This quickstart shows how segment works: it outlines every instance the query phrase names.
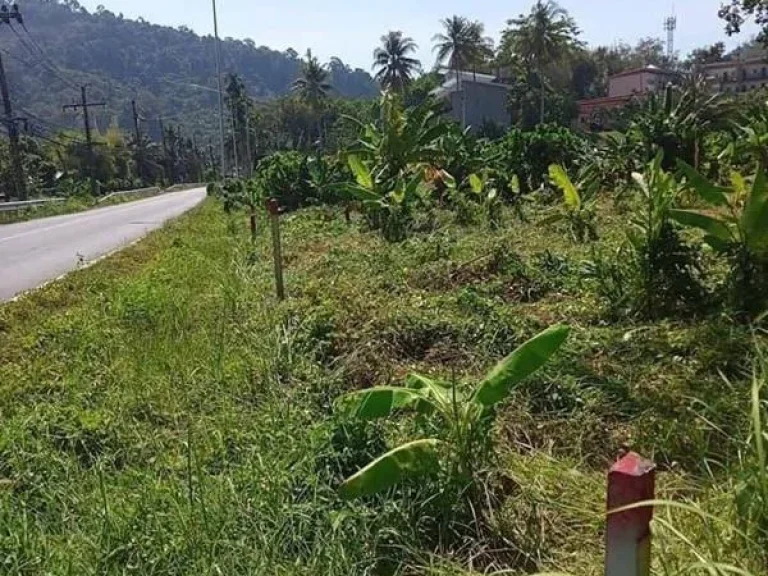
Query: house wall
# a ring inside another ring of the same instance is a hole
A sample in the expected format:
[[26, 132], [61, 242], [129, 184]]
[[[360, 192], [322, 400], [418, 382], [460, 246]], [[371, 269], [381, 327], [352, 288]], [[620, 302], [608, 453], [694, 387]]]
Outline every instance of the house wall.
[[719, 86], [720, 91], [729, 93], [738, 92], [743, 92], [768, 87], [768, 61], [763, 60], [759, 61], [745, 62], [734, 61], [731, 66], [718, 65], [705, 68], [705, 72], [714, 79], [716, 86]]
[[611, 78], [609, 84], [609, 97], [616, 97], [629, 96], [636, 93], [656, 92], [662, 90], [666, 85], [672, 79], [666, 75], [653, 72], [644, 72], [632, 74]]
[[[479, 130], [485, 121], [490, 121], [502, 127], [506, 128], [511, 125], [511, 119], [508, 109], [508, 91], [504, 85], [483, 84], [470, 82], [462, 82], [463, 91], [466, 96], [466, 125], [471, 127], [475, 130]], [[449, 113], [450, 117], [462, 124], [462, 92], [453, 92], [450, 96], [451, 109]]]
[[639, 73], [638, 74], [634, 74], [611, 78], [609, 82], [609, 97], [614, 97], [627, 96], [637, 92], [644, 92], [644, 78], [645, 74]]

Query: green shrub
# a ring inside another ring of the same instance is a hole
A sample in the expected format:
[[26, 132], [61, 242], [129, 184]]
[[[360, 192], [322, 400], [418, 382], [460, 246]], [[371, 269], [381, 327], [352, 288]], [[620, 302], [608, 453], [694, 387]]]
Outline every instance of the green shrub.
[[313, 190], [309, 183], [312, 178], [307, 165], [307, 157], [298, 152], [288, 151], [290, 152], [278, 152], [261, 160], [257, 167], [253, 178], [260, 190], [264, 198], [272, 197], [277, 199], [281, 207], [290, 210], [294, 210], [309, 203], [313, 195]]
[[660, 150], [654, 159], [647, 167], [644, 174], [634, 173], [633, 177], [641, 195], [639, 208], [630, 222], [628, 237], [634, 253], [638, 276], [637, 305], [646, 316], [658, 316], [692, 309], [702, 304], [705, 295], [698, 278], [700, 272], [694, 251], [683, 243], [672, 221], [672, 215], [679, 190], [675, 177], [662, 169], [663, 154]]
[[346, 395], [337, 402], [337, 407], [353, 418], [365, 420], [374, 420], [387, 417], [398, 411], [411, 410], [425, 417], [437, 416], [441, 423], [438, 430], [442, 431], [438, 438], [421, 439], [401, 445], [382, 456], [346, 480], [339, 490], [346, 498], [356, 498], [383, 492], [410, 476], [434, 473], [442, 460], [447, 461], [451, 477], [458, 478], [471, 485], [489, 451], [489, 429], [494, 408], [509, 396], [513, 388], [544, 365], [560, 349], [571, 330], [565, 326], [556, 326], [540, 334], [521, 346], [495, 368], [471, 391], [460, 389], [455, 382], [446, 384], [418, 375], [410, 375], [405, 387], [380, 387]]
[[706, 235], [704, 240], [716, 251], [727, 256], [731, 263], [731, 286], [734, 303], [738, 310], [753, 315], [761, 313], [768, 302], [768, 199], [768, 178], [762, 166], [757, 170], [749, 187], [744, 177], [737, 173], [733, 173], [731, 187], [720, 187], [708, 181], [687, 164], [680, 162], [680, 168], [686, 179], [685, 186], [694, 190], [701, 199], [709, 204], [712, 210], [708, 213], [697, 210], [673, 210], [670, 215], [681, 224], [701, 229]]
[[567, 170], [578, 160], [585, 145], [584, 140], [569, 129], [560, 126], [548, 125], [539, 125], [534, 130], [526, 132], [516, 129], [510, 130], [503, 139], [491, 145], [488, 154], [497, 170], [517, 175], [521, 191], [525, 193], [538, 189], [548, 181], [549, 166], [553, 164], [563, 165]]
[[599, 239], [595, 222], [595, 199], [597, 188], [597, 182], [581, 182], [574, 184], [563, 167], [558, 165], [552, 165], [549, 169], [550, 179], [553, 185], [563, 192], [563, 204], [562, 209], [544, 220], [549, 223], [565, 221], [572, 237], [576, 242], [583, 243], [589, 241], [595, 241]]

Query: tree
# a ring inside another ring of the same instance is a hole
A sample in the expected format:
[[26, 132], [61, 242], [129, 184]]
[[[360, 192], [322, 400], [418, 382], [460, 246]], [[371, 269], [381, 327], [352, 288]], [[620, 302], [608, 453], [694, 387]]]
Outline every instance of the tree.
[[673, 64], [667, 55], [665, 44], [660, 38], [648, 37], [639, 40], [633, 51], [636, 61], [637, 67], [647, 66], [651, 65], [663, 68], [670, 68]]
[[519, 58], [525, 66], [534, 71], [539, 78], [540, 102], [540, 122], [544, 123], [545, 113], [545, 96], [546, 89], [545, 72], [548, 67], [562, 60], [582, 45], [577, 39], [579, 32], [574, 21], [565, 10], [551, 0], [537, 0], [528, 15], [521, 15], [516, 19], [510, 20], [502, 38], [502, 53], [509, 59]]
[[251, 102], [248, 96], [245, 84], [240, 76], [235, 73], [229, 73], [225, 93], [226, 103], [230, 111], [233, 125], [234, 140], [233, 141], [234, 152], [238, 158], [245, 158], [246, 174], [250, 174], [252, 167], [253, 159], [248, 157], [250, 133], [248, 135], [248, 114], [251, 106]]
[[302, 64], [301, 75], [292, 85], [292, 90], [303, 103], [307, 104], [315, 118], [317, 139], [322, 142], [322, 108], [332, 88], [329, 82], [329, 72], [308, 49], [306, 59]]
[[401, 92], [410, 84], [414, 76], [421, 68], [420, 61], [409, 56], [417, 50], [417, 44], [409, 37], [404, 37], [401, 31], [390, 31], [389, 33], [381, 37], [381, 46], [374, 51], [374, 68], [376, 72], [374, 78], [381, 84], [384, 89], [391, 89]]
[[768, 0], [731, 0], [730, 4], [725, 4], [720, 8], [718, 16], [726, 22], [726, 33], [730, 36], [740, 33], [742, 27], [749, 18], [753, 18], [756, 24], [762, 28], [761, 32], [758, 39], [768, 45]]
[[462, 124], [466, 126], [466, 100], [463, 93], [461, 71], [466, 69], [476, 61], [480, 50], [478, 45], [479, 39], [477, 26], [464, 17], [455, 16], [441, 21], [445, 32], [437, 34], [432, 38], [435, 43], [433, 50], [436, 54], [436, 62], [438, 66], [448, 65], [454, 72], [456, 76], [457, 90], [462, 91]]
[[473, 73], [476, 74], [477, 68], [483, 66], [495, 57], [492, 38], [485, 36], [485, 25], [478, 21], [474, 21], [469, 23], [469, 32], [472, 43], [473, 49], [472, 63]]
[[718, 42], [710, 46], [694, 49], [684, 63], [684, 68], [695, 71], [708, 64], [715, 63], [723, 60], [727, 48], [723, 42]]
[[291, 89], [303, 101], [318, 109], [322, 102], [327, 99], [329, 93], [332, 88], [328, 81], [329, 77], [329, 72], [312, 54], [311, 50], [307, 50], [306, 60], [302, 63], [300, 77], [293, 82]]
[[[131, 99], [138, 102], [146, 118], [172, 117], [203, 142], [211, 138], [218, 139], [218, 116], [207, 112], [217, 106], [215, 75], [210, 74], [214, 41], [212, 36], [197, 36], [185, 31], [115, 17], [108, 14], [83, 13], [67, 0], [33, 0], [22, 4], [22, 12], [35, 41], [46, 53], [46, 65], [31, 65], [40, 59], [40, 52], [29, 43], [23, 30], [20, 38], [6, 28], [1, 47], [14, 56], [4, 56], [8, 78], [15, 100], [27, 110], [19, 116], [30, 117], [34, 115], [54, 125], [74, 126], [72, 113], [62, 111], [61, 105], [80, 97], [79, 88], [73, 89], [69, 86], [90, 83], [94, 100], [108, 100], [109, 108], [92, 110], [94, 125], [107, 126], [115, 115], [122, 129], [133, 131]], [[237, 71], [247, 86], [251, 97], [266, 100], [286, 95], [301, 66], [300, 57], [290, 50], [278, 51], [243, 40], [222, 40], [222, 53], [226, 56], [224, 73]], [[380, 88], [367, 71], [340, 66], [330, 81], [336, 94], [354, 98], [376, 98]], [[146, 136], [159, 141], [160, 133], [155, 122], [145, 128]], [[53, 77], [49, 69], [54, 63], [59, 72]]]

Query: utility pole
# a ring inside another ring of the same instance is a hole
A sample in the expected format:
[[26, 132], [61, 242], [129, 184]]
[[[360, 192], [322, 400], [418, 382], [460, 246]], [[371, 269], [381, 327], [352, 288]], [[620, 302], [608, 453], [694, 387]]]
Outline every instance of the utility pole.
[[138, 146], [141, 141], [141, 137], [139, 123], [140, 118], [138, 113], [136, 101], [132, 99], [132, 111], [135, 134], [135, 138]]
[[218, 173], [217, 165], [214, 153], [213, 146], [209, 138], [208, 150], [209, 158], [211, 169], [214, 174]]
[[12, 168], [15, 192], [16, 197], [22, 201], [27, 199], [27, 191], [20, 150], [19, 134], [17, 120], [13, 118], [13, 113], [4, 66], [0, 56], [0, 91], [3, 100], [4, 114], [4, 119], [9, 135]]
[[245, 127], [247, 162], [248, 160], [247, 169], [247, 174], [250, 179], [253, 173], [253, 166], [254, 160], [252, 154], [251, 144], [250, 125], [250, 100], [246, 97], [246, 118]]
[[218, 31], [218, 24], [216, 0], [212, 1], [214, 27], [216, 70], [218, 90], [219, 112], [220, 144], [221, 170], [222, 178], [226, 173], [225, 164], [226, 160], [225, 145], [224, 112], [224, 105], [222, 88], [221, 69], [221, 60], [220, 41]]
[[203, 167], [203, 161], [200, 154], [200, 150], [197, 139], [197, 133], [195, 132], [192, 136], [192, 143], [194, 154], [195, 159], [197, 167], [197, 176], [198, 182], [203, 182], [204, 178]]
[[143, 144], [139, 122], [141, 118], [138, 112], [138, 108], [135, 100], [132, 100], [132, 114], [135, 133], [135, 150], [138, 175], [143, 184], [146, 184], [148, 180], [145, 168], [145, 157]]
[[82, 109], [83, 113], [85, 134], [88, 153], [87, 161], [89, 178], [91, 183], [92, 192], [95, 197], [98, 193], [96, 180], [93, 177], [93, 146], [89, 112], [89, 108], [106, 106], [106, 102], [88, 102], [87, 95], [87, 85], [81, 86], [81, 103], [62, 106], [64, 111]]
[[234, 160], [235, 176], [239, 178], [240, 176], [239, 161], [238, 157], [237, 126], [236, 122], [235, 107], [233, 103], [232, 108], [232, 134], [233, 148]]
[[[4, 123], [7, 128], [9, 135], [12, 170], [16, 197], [22, 201], [27, 199], [26, 179], [24, 174], [20, 150], [19, 133], [17, 120], [13, 116], [13, 111], [4, 66], [0, 56], [0, 93], [3, 99]], [[7, 5], [3, 4], [0, 8], [0, 24], [10, 24], [11, 19], [15, 19], [20, 23], [24, 22], [18, 8], [18, 4], [14, 4], [10, 13]]]
[[173, 184], [169, 175], [170, 171], [168, 165], [168, 152], [167, 145], [166, 134], [162, 117], [159, 117], [159, 125], [161, 133], [162, 139], [163, 159], [163, 163], [165, 174], [166, 180]]

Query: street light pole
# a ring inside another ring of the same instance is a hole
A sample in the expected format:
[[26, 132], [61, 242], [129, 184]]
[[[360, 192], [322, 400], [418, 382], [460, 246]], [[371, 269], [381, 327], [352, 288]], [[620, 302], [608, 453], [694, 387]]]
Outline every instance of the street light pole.
[[224, 108], [221, 73], [221, 59], [220, 42], [218, 30], [218, 25], [216, 0], [212, 0], [214, 28], [215, 42], [216, 69], [218, 90], [219, 108], [220, 145], [221, 165], [221, 177], [226, 173], [225, 162], [226, 164], [225, 141], [224, 116]]

